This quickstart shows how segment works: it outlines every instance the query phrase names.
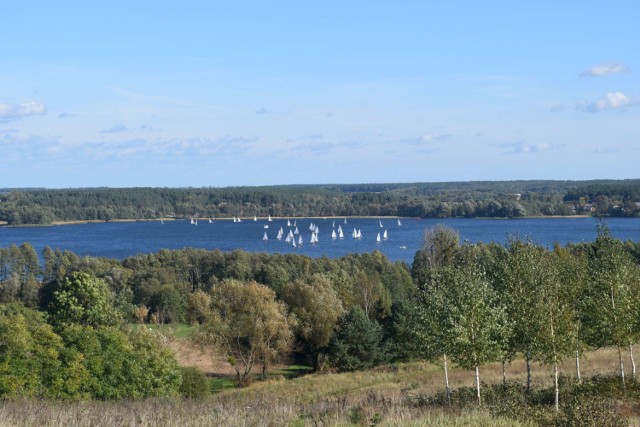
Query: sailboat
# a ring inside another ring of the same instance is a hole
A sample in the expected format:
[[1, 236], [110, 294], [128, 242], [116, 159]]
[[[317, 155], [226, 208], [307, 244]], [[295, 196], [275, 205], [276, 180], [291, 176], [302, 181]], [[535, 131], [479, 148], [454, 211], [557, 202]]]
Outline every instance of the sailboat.
[[282, 238], [283, 234], [283, 230], [281, 227], [276, 237], [279, 242]]
[[295, 248], [297, 247], [296, 242], [294, 237], [292, 240], [291, 238], [292, 242], [292, 246]]
[[377, 233], [376, 242], [379, 244], [381, 241], [381, 237], [379, 232]]
[[272, 222], [272, 219], [270, 215], [268, 215], [268, 222]]
[[332, 224], [332, 228], [335, 228], [335, 220], [333, 220]]
[[331, 237], [334, 241], [337, 237], [337, 235], [335, 229], [331, 231], [333, 232], [332, 233]]
[[343, 239], [344, 237], [344, 235], [342, 230], [339, 226], [338, 235], [339, 239]]
[[381, 222], [381, 220], [379, 220], [379, 227], [382, 228], [383, 228], [383, 226]]
[[295, 219], [293, 225], [295, 227], [297, 227], [297, 222]]
[[268, 237], [267, 232], [265, 232], [262, 240], [265, 242], [269, 241], [268, 240]]
[[303, 244], [303, 239], [301, 234], [298, 239], [298, 246], [302, 246]]
[[358, 240], [362, 238], [361, 230], [359, 229], [358, 229], [356, 238], [358, 239]]
[[294, 232], [294, 234], [297, 234], [295, 235], [299, 234], [299, 231], [296, 225]]
[[383, 240], [385, 240], [386, 241], [388, 237], [387, 232], [386, 228], [383, 234]]
[[257, 216], [254, 215], [254, 222], [257, 221]]
[[344, 224], [347, 224], [347, 218], [344, 218]]
[[191, 217], [190, 222], [191, 225], [194, 225], [195, 224], [194, 219], [195, 218]]
[[353, 239], [357, 239], [357, 231], [354, 227], [352, 234]]
[[208, 221], [210, 224], [214, 222], [213, 221], [211, 217], [210, 218], [209, 216]]
[[194, 224], [195, 225], [197, 226], [198, 225], [198, 221], [196, 217]]
[[397, 225], [400, 226], [403, 224], [401, 222], [399, 218], [397, 221]]
[[287, 220], [287, 227], [291, 227], [291, 223], [290, 220]]

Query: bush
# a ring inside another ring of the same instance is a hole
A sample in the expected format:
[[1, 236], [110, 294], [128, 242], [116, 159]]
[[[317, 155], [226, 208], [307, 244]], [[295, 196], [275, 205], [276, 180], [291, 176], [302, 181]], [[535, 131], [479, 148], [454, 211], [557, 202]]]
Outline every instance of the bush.
[[179, 392], [183, 397], [188, 398], [202, 399], [210, 394], [209, 384], [210, 382], [204, 373], [195, 367], [181, 367], [180, 369], [182, 378], [182, 382], [179, 389]]

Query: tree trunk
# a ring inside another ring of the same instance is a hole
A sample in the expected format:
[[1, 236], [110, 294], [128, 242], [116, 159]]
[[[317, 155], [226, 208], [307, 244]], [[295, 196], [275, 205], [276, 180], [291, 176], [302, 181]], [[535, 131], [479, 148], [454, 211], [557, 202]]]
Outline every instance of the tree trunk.
[[622, 354], [622, 349], [620, 345], [617, 346], [619, 356], [620, 376], [622, 383], [623, 387], [625, 387], [625, 376], [623, 359]]
[[527, 393], [531, 393], [531, 385], [532, 381], [531, 374], [531, 362], [528, 351], [526, 354], [527, 379]]
[[448, 370], [447, 357], [445, 353], [444, 356], [444, 364], [445, 384], [445, 395], [448, 402], [450, 403], [450, 390], [448, 374]]
[[506, 385], [507, 381], [506, 374], [506, 363], [503, 359], [502, 364], [502, 369], [503, 385]]
[[475, 367], [475, 375], [476, 391], [478, 400], [478, 404], [481, 405], [482, 404], [481, 400], [481, 396], [480, 383], [479, 368], [477, 364]]
[[558, 412], [559, 410], [559, 394], [558, 373], [558, 369], [557, 358], [555, 352], [554, 353], [554, 386], [555, 396], [554, 403], [555, 411]]
[[629, 345], [629, 351], [630, 359], [632, 370], [632, 377], [635, 381], [636, 377], [636, 366], [633, 353], [633, 345], [631, 342]]

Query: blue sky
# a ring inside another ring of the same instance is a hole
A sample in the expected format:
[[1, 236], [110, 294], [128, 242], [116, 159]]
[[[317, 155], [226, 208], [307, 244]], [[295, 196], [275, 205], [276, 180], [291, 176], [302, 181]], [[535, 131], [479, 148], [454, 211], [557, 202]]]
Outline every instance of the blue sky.
[[327, 1], [305, 6], [300, 2], [161, 2], [112, 0], [99, 7], [87, 2], [13, 2], [2, 6], [3, 35], [0, 39], [0, 187], [189, 186], [268, 185], [272, 184], [554, 179], [638, 178], [640, 159], [640, 3], [634, 1], [538, 1], [534, 2], [476, 1], [427, 2]]

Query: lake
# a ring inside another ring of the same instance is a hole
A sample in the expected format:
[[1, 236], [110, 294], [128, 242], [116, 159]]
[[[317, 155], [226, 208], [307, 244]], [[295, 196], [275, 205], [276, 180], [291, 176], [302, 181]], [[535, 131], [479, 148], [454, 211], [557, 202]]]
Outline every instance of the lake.
[[[191, 225], [189, 220], [168, 221], [128, 222], [93, 223], [38, 227], [0, 227], [0, 247], [28, 242], [40, 253], [45, 246], [71, 251], [77, 254], [120, 259], [140, 253], [156, 252], [162, 249], [178, 249], [188, 247], [229, 251], [237, 249], [253, 252], [284, 253], [296, 253], [314, 257], [340, 257], [350, 253], [361, 253], [379, 250], [392, 260], [412, 262], [415, 252], [420, 248], [425, 230], [440, 223], [459, 231], [461, 241], [505, 243], [510, 235], [528, 236], [537, 243], [550, 248], [556, 241], [563, 245], [569, 242], [586, 242], [595, 240], [598, 221], [593, 218], [479, 219], [424, 219], [402, 218], [400, 227], [394, 218], [348, 218], [345, 225], [344, 218], [332, 219], [312, 219], [296, 218], [296, 223], [304, 241], [302, 247], [294, 248], [283, 241], [276, 241], [276, 235], [281, 226], [285, 232], [294, 227], [287, 227], [287, 219], [274, 219], [272, 223], [262, 219], [256, 221], [248, 220], [238, 223], [228, 220], [200, 221], [198, 225]], [[614, 237], [624, 240], [640, 241], [640, 218], [610, 218], [607, 223]], [[311, 233], [309, 229], [311, 222], [319, 227], [319, 242], [315, 245], [309, 245]], [[346, 238], [332, 240], [331, 235], [334, 220], [336, 230], [340, 224]], [[377, 235], [387, 229], [389, 239], [376, 244]], [[362, 238], [355, 241], [351, 236], [354, 228], [361, 230]], [[269, 239], [268, 243], [262, 241], [265, 230]]]

